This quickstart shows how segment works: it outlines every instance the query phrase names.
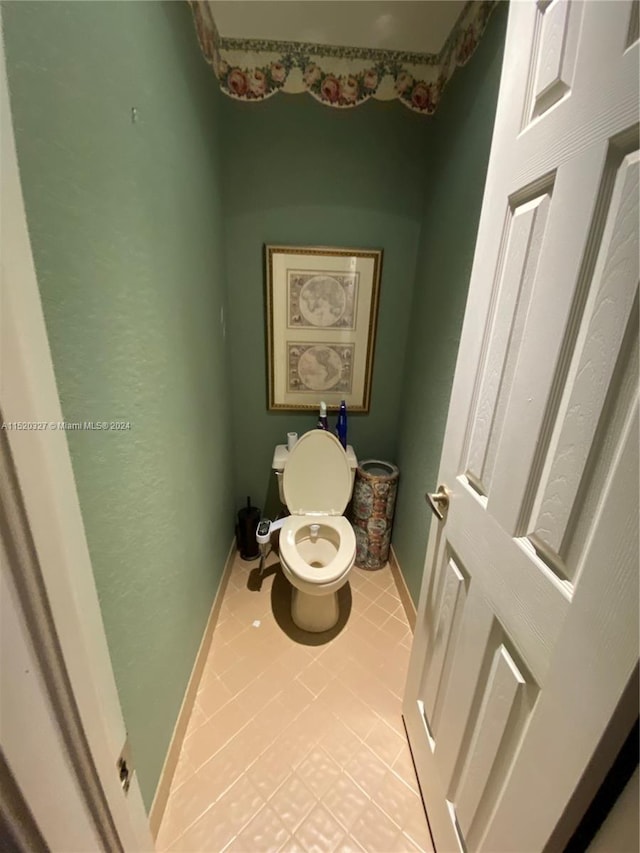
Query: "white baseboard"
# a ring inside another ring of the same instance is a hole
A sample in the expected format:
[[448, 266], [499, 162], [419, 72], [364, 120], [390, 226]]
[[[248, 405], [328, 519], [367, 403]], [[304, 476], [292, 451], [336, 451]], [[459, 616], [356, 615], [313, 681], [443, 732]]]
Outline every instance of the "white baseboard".
[[389, 563], [407, 619], [413, 633], [415, 631], [416, 619], [416, 609], [405, 581], [404, 576], [400, 568], [393, 546], [390, 547]]
[[201, 677], [211, 644], [213, 634], [228, 581], [236, 551], [235, 536], [229, 550], [224, 569], [212, 606], [176, 722], [149, 814], [149, 824], [154, 840], [157, 836], [166, 806], [174, 774]]

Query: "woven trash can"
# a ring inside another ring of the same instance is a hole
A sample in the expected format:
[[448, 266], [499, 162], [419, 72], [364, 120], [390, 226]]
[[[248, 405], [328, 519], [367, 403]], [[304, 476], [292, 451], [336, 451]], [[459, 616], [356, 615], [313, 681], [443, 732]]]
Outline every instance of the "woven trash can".
[[353, 523], [356, 539], [356, 557], [355, 562], [358, 567], [374, 569], [383, 567], [388, 559], [399, 475], [398, 467], [388, 462], [373, 459], [360, 462], [356, 472], [353, 501]]

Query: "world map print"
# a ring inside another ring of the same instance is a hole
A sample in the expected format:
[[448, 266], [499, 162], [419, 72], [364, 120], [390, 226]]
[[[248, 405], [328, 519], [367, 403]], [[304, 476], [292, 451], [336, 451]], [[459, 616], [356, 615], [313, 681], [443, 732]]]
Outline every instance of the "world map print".
[[354, 344], [296, 343], [288, 343], [288, 392], [309, 392], [332, 391], [350, 394], [352, 390]]
[[305, 327], [355, 329], [355, 310], [359, 273], [341, 273], [317, 271], [309, 272], [288, 270], [288, 328]]

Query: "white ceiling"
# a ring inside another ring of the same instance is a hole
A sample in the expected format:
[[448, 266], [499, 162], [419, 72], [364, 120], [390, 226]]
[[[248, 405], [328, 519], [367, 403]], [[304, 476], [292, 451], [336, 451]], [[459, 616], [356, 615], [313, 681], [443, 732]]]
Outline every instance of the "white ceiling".
[[223, 2], [209, 1], [213, 16], [221, 36], [231, 38], [260, 39], [306, 42], [327, 45], [388, 49], [424, 53], [438, 53], [465, 5], [465, 0], [375, 0], [276, 0], [227, 0]]

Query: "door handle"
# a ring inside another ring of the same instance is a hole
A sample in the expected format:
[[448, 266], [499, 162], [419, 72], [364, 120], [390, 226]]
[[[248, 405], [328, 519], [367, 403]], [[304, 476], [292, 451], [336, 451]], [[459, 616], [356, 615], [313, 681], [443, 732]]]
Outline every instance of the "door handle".
[[437, 491], [434, 493], [426, 493], [425, 498], [433, 512], [439, 520], [443, 520], [446, 512], [449, 506], [449, 493], [447, 489], [444, 485], [440, 484]]

